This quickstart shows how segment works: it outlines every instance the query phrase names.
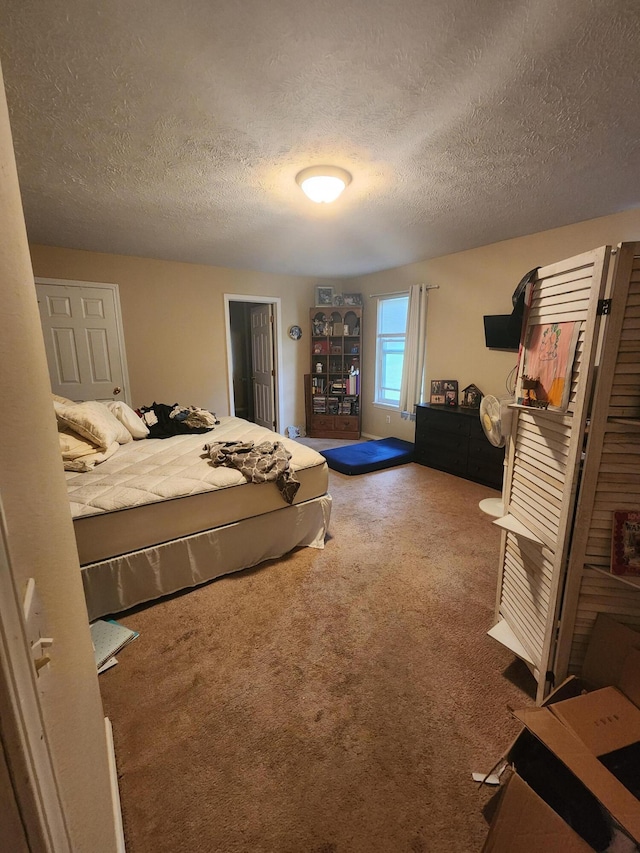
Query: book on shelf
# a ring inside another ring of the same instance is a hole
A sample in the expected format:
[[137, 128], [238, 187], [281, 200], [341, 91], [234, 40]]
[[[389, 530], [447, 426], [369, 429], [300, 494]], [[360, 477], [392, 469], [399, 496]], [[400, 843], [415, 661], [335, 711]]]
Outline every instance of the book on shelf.
[[612, 541], [611, 550], [611, 573], [618, 575], [640, 575], [640, 511], [619, 510], [613, 513]]

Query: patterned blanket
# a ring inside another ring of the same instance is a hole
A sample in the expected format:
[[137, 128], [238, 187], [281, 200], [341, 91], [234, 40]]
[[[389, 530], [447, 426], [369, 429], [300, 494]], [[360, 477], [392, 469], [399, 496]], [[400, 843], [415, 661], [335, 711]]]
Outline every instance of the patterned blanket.
[[275, 481], [282, 497], [291, 505], [301, 484], [290, 469], [289, 461], [291, 456], [280, 441], [273, 442], [265, 441], [257, 445], [250, 441], [229, 441], [205, 444], [203, 450], [211, 459], [214, 466], [221, 465], [238, 469], [248, 481], [257, 483]]

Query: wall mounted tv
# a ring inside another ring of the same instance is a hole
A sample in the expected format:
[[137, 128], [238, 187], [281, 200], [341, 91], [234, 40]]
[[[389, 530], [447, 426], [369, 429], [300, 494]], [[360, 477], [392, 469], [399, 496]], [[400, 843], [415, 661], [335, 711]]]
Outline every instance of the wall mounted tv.
[[518, 352], [519, 347], [522, 321], [522, 317], [514, 316], [514, 314], [508, 314], [506, 315], [484, 315], [484, 321], [485, 341], [487, 348], [500, 349]]
[[485, 341], [487, 348], [491, 348], [518, 352], [519, 347], [524, 315], [527, 287], [533, 283], [538, 266], [525, 274], [517, 286], [512, 296], [513, 309], [511, 314], [495, 315], [484, 315], [484, 321]]

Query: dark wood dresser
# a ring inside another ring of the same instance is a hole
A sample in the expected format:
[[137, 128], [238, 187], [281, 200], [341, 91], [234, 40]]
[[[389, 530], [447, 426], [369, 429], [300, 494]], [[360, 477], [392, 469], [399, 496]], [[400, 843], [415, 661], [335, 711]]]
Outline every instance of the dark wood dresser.
[[458, 407], [434, 406], [425, 403], [416, 407], [416, 423], [414, 461], [497, 489], [502, 490], [504, 449], [493, 446], [486, 437], [481, 426], [478, 410]]

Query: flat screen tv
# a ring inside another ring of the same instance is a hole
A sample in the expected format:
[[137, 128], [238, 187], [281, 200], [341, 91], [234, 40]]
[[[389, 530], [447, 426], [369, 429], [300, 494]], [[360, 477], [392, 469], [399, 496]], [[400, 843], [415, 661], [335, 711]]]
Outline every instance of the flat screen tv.
[[522, 316], [517, 313], [504, 315], [484, 315], [484, 322], [485, 340], [487, 348], [491, 348], [518, 352], [519, 347], [522, 321]]
[[525, 274], [518, 284], [512, 296], [513, 310], [511, 314], [497, 315], [484, 315], [485, 341], [487, 348], [491, 348], [518, 352], [522, 330], [526, 295], [528, 287], [533, 283], [538, 268], [536, 267]]

